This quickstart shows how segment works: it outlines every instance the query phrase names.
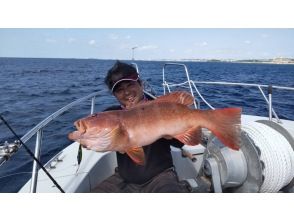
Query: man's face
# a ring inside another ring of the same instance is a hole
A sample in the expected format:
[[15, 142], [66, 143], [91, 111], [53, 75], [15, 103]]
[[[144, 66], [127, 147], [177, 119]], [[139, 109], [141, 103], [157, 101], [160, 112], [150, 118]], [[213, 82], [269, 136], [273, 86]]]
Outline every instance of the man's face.
[[140, 85], [138, 81], [121, 81], [116, 87], [113, 93], [114, 95], [121, 104], [127, 108], [133, 107], [134, 106], [140, 102], [143, 98], [144, 97], [143, 92], [142, 86]]

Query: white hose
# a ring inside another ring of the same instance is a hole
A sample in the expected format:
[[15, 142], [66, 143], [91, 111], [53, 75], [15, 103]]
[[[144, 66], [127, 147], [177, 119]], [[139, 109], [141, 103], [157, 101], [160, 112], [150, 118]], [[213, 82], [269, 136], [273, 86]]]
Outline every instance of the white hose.
[[260, 192], [278, 192], [280, 189], [289, 184], [294, 177], [294, 152], [290, 144], [284, 136], [277, 131], [267, 125], [256, 122], [251, 122], [242, 124], [242, 128], [249, 136], [254, 142], [256, 146], [260, 149], [261, 153], [260, 160], [264, 162], [265, 167], [263, 171], [264, 181], [261, 187]]

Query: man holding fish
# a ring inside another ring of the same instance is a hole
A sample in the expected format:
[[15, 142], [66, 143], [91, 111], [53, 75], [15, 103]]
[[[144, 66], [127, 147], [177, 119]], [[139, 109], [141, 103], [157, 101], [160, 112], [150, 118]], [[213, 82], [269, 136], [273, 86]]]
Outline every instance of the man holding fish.
[[224, 144], [233, 149], [238, 150], [240, 143], [240, 119], [241, 109], [237, 108], [229, 108], [214, 110], [195, 110], [188, 107], [193, 104], [194, 99], [189, 93], [183, 92], [176, 92], [154, 99], [144, 95], [142, 83], [136, 70], [133, 66], [117, 61], [113, 67], [109, 70], [105, 79], [106, 84], [119, 102], [120, 106], [111, 107], [104, 112], [98, 113], [74, 122], [78, 130], [69, 134], [69, 138], [80, 143], [89, 149], [100, 152], [111, 151], [117, 151], [117, 160], [118, 166], [114, 175], [102, 182], [94, 191], [97, 192], [188, 192], [187, 187], [179, 182], [173, 167], [170, 145], [177, 147], [181, 147], [185, 144], [190, 145], [196, 145], [200, 143], [201, 139], [201, 127], [206, 128], [212, 131]]

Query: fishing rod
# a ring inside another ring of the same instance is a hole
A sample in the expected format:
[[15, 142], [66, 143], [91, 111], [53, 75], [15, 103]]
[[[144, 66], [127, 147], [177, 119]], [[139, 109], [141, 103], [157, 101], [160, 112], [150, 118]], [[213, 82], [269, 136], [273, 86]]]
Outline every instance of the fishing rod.
[[51, 180], [59, 190], [63, 193], [65, 193], [65, 192], [52, 176], [50, 174], [37, 158], [36, 158], [32, 152], [25, 144], [12, 128], [8, 123], [3, 117], [0, 113], [0, 118], [3, 122], [13, 134], [17, 139], [23, 146], [27, 152], [37, 163], [40, 167], [46, 174]]

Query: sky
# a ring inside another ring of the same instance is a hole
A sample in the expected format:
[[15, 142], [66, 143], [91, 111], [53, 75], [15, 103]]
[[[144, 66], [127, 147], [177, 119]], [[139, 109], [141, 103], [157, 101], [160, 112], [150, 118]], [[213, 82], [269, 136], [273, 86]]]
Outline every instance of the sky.
[[264, 59], [280, 57], [285, 57], [294, 58], [294, 28], [283, 29], [279, 28], [188, 28], [54, 28], [0, 28], [0, 57], [29, 57], [52, 58], [85, 58], [108, 59], [131, 59], [134, 52], [134, 58], [140, 60], [177, 59]]

